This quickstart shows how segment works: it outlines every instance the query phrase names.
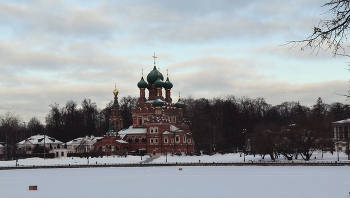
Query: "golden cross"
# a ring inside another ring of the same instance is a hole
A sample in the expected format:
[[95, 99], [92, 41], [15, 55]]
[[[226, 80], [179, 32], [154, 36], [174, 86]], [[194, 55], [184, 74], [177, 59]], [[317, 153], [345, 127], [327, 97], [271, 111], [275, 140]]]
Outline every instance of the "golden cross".
[[158, 57], [155, 56], [155, 52], [153, 57], [152, 55], [153, 59], [154, 57], [154, 67], [156, 64], [155, 59]]

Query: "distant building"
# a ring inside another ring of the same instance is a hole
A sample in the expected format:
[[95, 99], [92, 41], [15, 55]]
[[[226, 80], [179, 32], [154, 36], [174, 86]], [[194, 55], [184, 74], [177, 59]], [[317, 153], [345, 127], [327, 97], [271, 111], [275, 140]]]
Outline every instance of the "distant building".
[[350, 119], [344, 119], [346, 120], [335, 121], [337, 122], [332, 122], [333, 132], [334, 134], [335, 150], [338, 150], [339, 152], [348, 150], [349, 145], [350, 129]]
[[93, 150], [93, 145], [98, 141], [102, 139], [102, 137], [95, 137], [92, 135], [91, 137], [87, 136], [74, 139], [66, 143], [65, 146], [67, 150], [68, 153], [88, 153]]
[[58, 154], [57, 150], [62, 149], [63, 143], [60, 141], [54, 138], [50, 137], [46, 135], [42, 135], [38, 134], [30, 137], [17, 143], [17, 152], [19, 153], [28, 154], [32, 154], [34, 147], [39, 146], [44, 147], [44, 145], [48, 151], [49, 149], [49, 153], [54, 153], [55, 155], [55, 157], [57, 157], [61, 156], [62, 153], [60, 151]]
[[[147, 76], [147, 83], [143, 78], [137, 83], [140, 93], [137, 106], [132, 113], [133, 125], [126, 129], [122, 130], [123, 126], [123, 121], [120, 115], [118, 100], [118, 92], [115, 87], [114, 93], [114, 103], [111, 111], [110, 125], [109, 130], [104, 138], [99, 142], [94, 145], [95, 149], [107, 152], [115, 152], [123, 150], [138, 153], [145, 153], [153, 155], [159, 155], [167, 153], [184, 155], [194, 152], [194, 141], [187, 121], [183, 116], [184, 104], [179, 97], [178, 103], [172, 104], [171, 91], [173, 85], [170, 81], [168, 75], [165, 81], [163, 76], [157, 68], [155, 62], [153, 69]], [[146, 88], [149, 94], [147, 100], [145, 93]], [[163, 97], [163, 88], [165, 94]]]
[[2, 143], [0, 143], [0, 156], [6, 155], [5, 154], [6, 148], [6, 144]]

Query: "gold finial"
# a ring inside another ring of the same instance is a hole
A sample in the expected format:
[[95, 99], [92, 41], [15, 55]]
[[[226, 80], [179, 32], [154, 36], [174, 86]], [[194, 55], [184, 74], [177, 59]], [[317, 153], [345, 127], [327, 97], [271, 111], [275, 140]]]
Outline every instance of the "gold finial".
[[116, 83], [115, 86], [115, 88], [113, 92], [113, 93], [115, 96], [118, 95], [118, 91], [116, 87]]
[[157, 57], [156, 58], [155, 54], [154, 52], [154, 56], [152, 56], [154, 59], [154, 66], [156, 66], [156, 64], [155, 60]]
[[168, 77], [168, 68], [167, 70], [167, 79]]

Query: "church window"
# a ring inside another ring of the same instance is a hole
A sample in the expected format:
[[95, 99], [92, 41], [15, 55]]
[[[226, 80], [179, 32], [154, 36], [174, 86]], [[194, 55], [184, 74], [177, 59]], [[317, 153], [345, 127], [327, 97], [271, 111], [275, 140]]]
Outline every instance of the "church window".
[[139, 143], [139, 138], [137, 137], [135, 137], [135, 143]]
[[146, 138], [144, 137], [142, 137], [142, 143], [146, 143]]
[[151, 127], [150, 129], [150, 133], [158, 133], [158, 127]]
[[142, 122], [142, 117], [139, 117], [139, 125], [140, 125], [144, 124]]
[[164, 138], [164, 143], [168, 143], [168, 138]]
[[186, 136], [183, 136], [183, 141], [185, 144], [186, 140]]
[[153, 143], [153, 138], [151, 138], [150, 141], [150, 143]]
[[180, 138], [181, 137], [177, 136], [176, 135], [175, 140], [177, 143], [180, 142]]
[[174, 143], [174, 138], [171, 138], [171, 143]]
[[155, 138], [155, 142], [158, 143], [158, 138]]

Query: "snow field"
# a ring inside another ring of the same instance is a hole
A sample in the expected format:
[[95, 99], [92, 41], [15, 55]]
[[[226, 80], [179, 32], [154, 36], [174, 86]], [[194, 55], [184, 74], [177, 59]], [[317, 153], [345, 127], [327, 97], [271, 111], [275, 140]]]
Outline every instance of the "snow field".
[[[116, 168], [85, 168], [63, 169], [36, 169], [0, 170], [0, 179], [1, 197], [34, 197], [38, 198], [43, 197], [146, 197], [262, 197], [337, 197], [349, 197], [350, 185], [350, 169], [346, 166], [319, 166], [315, 167], [305, 166], [253, 166], [205, 167], [182, 167], [182, 171], [175, 167], [148, 167]], [[38, 185], [38, 191], [28, 191], [29, 185]]]

